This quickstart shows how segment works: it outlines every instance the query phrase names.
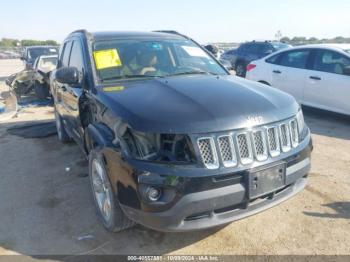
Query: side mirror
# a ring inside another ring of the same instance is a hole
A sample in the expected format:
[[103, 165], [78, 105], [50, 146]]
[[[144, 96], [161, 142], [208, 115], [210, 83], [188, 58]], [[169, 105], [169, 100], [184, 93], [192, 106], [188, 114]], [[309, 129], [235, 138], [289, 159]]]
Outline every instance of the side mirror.
[[75, 67], [64, 67], [60, 68], [56, 71], [55, 76], [58, 82], [65, 84], [71, 85], [75, 85], [79, 83], [79, 72], [77, 68]]
[[20, 56], [20, 60], [24, 61], [26, 59], [22, 56]]
[[346, 66], [345, 68], [344, 66], [343, 73], [345, 75], [350, 76], [350, 66]]

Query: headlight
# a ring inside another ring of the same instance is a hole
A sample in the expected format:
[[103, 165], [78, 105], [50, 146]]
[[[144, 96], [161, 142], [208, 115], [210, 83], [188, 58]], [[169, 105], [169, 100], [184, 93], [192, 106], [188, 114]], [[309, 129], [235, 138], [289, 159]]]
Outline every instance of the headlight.
[[161, 134], [145, 133], [129, 129], [128, 127], [122, 137], [126, 144], [128, 148], [129, 154], [134, 158], [144, 160], [152, 161], [179, 162], [184, 162], [189, 163], [195, 162], [195, 156], [193, 148], [191, 141], [187, 135], [171, 134]]
[[299, 133], [300, 135], [303, 131], [305, 127], [305, 125], [302, 109], [300, 108], [296, 116], [296, 117], [298, 124]]

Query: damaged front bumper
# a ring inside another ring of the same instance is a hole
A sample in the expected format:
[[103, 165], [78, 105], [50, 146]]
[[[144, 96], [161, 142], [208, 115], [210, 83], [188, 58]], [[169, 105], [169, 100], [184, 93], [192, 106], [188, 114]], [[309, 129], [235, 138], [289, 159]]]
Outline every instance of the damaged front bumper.
[[[149, 203], [140, 201], [139, 205], [133, 206], [121, 200], [121, 206], [126, 215], [131, 219], [147, 227], [162, 231], [186, 231], [197, 230], [222, 225], [252, 215], [276, 205], [298, 193], [305, 187], [307, 180], [307, 175], [310, 169], [310, 157], [312, 149], [312, 141], [309, 134], [299, 146], [298, 151], [286, 157], [259, 167], [259, 169], [269, 168], [279, 163], [285, 165], [285, 173], [283, 187], [279, 187], [274, 191], [265, 194], [252, 197], [251, 192], [250, 178], [256, 167], [237, 172], [222, 174], [211, 176], [193, 177], [185, 179], [187, 183], [180, 183], [176, 190], [181, 192], [176, 195], [171, 203], [161, 206], [153, 205]], [[172, 173], [177, 171], [172, 170]]]

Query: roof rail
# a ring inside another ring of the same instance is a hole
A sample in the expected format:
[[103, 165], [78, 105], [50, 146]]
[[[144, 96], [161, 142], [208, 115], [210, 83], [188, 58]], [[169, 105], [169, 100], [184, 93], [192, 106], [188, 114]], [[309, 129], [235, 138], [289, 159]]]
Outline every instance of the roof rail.
[[80, 29], [76, 30], [70, 33], [70, 35], [74, 34], [75, 33], [81, 33], [86, 34], [89, 32], [85, 29]]
[[181, 36], [186, 37], [184, 38], [191, 39], [185, 35], [182, 34], [174, 30], [154, 30], [153, 32], [165, 33], [178, 35]]

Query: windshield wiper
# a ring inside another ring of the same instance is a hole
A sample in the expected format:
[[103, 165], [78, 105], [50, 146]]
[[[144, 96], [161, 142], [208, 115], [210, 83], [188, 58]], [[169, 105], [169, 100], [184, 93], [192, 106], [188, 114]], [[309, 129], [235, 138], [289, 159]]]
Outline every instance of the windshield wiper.
[[216, 74], [211, 72], [203, 71], [184, 71], [186, 72], [181, 72], [170, 75], [167, 76], [171, 76], [186, 75], [195, 74], [199, 74], [214, 75], [218, 75]]
[[143, 75], [125, 75], [121, 76], [115, 76], [101, 79], [102, 82], [110, 80], [120, 80], [124, 79], [141, 78], [146, 78], [159, 77], [159, 76]]

